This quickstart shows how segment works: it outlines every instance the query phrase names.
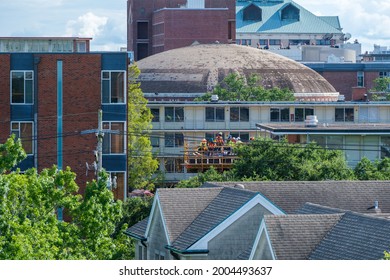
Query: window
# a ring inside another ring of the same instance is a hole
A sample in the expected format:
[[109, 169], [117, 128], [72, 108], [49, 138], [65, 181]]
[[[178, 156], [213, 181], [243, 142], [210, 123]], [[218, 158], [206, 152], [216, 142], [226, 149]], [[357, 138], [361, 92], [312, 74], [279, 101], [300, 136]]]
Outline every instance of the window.
[[147, 260], [147, 247], [140, 245], [138, 247], [138, 254], [139, 260]]
[[296, 7], [290, 4], [284, 8], [281, 13], [281, 19], [284, 20], [295, 20], [299, 21], [300, 17], [300, 10]]
[[137, 22], [137, 39], [148, 39], [149, 37], [149, 33], [148, 35], [149, 30], [148, 26], [148, 22]]
[[245, 45], [250, 46], [251, 44], [251, 39], [242, 39], [241, 41], [241, 45]]
[[245, 8], [243, 12], [243, 20], [246, 21], [262, 21], [262, 10], [257, 5], [251, 4]]
[[364, 72], [360, 71], [358, 71], [357, 74], [357, 86], [360, 87], [364, 87]]
[[22, 146], [26, 153], [30, 155], [33, 154], [33, 123], [31, 122], [11, 122], [11, 134], [15, 135], [16, 139], [21, 139]]
[[206, 122], [223, 122], [225, 119], [224, 112], [224, 108], [222, 107], [206, 107], [205, 111], [206, 113]]
[[77, 52], [81, 53], [85, 53], [87, 51], [86, 42], [80, 41], [82, 42], [77, 42]]
[[160, 112], [159, 108], [150, 108], [151, 113], [153, 117], [152, 120], [152, 122], [159, 122], [160, 120]]
[[322, 39], [320, 40], [316, 40], [316, 45], [333, 45], [337, 42], [336, 41], [331, 39], [332, 40], [328, 40]]
[[165, 110], [165, 121], [168, 122], [183, 122], [184, 120], [184, 108], [182, 107], [166, 107]]
[[270, 111], [270, 118], [271, 122], [288, 122], [289, 120], [289, 108], [271, 108]]
[[160, 139], [159, 136], [151, 136], [150, 139], [152, 148], [153, 147], [158, 147], [160, 146], [159, 141], [160, 143]]
[[259, 42], [260, 45], [281, 45], [281, 40], [279, 39], [260, 39]]
[[237, 140], [238, 136], [242, 142], [249, 142], [249, 133], [243, 132], [234, 132], [230, 133], [231, 137], [235, 137]]
[[184, 137], [183, 133], [165, 133], [165, 137], [164, 135], [165, 141], [165, 147], [183, 147], [184, 145]]
[[183, 173], [184, 171], [183, 166], [184, 162], [182, 158], [166, 158], [165, 161], [165, 169], [166, 173]]
[[121, 104], [125, 103], [125, 84], [126, 80], [125, 75], [126, 71], [102, 71], [102, 104], [112, 104], [121, 103]]
[[354, 120], [354, 108], [336, 108], [335, 111], [335, 121], [338, 122], [353, 122]]
[[155, 251], [155, 260], [164, 260], [165, 258], [165, 254], [162, 252]]
[[310, 40], [298, 39], [290, 39], [289, 42], [290, 45], [310, 45]]
[[[114, 130], [114, 132], [109, 133], [107, 132], [104, 133], [103, 146], [103, 154], [124, 154], [125, 152], [125, 126], [123, 122], [103, 122], [103, 129], [110, 130]], [[116, 129], [117, 132], [115, 132]]]
[[11, 71], [11, 104], [33, 104], [33, 71]]
[[[209, 141], [212, 141], [216, 139], [218, 133], [222, 132], [220, 130], [219, 132], [209, 133], [205, 133], [205, 139]], [[225, 139], [225, 134], [223, 131], [222, 133], [222, 140], [223, 138], [225, 141], [226, 137]]]
[[232, 107], [230, 110], [230, 121], [233, 122], [249, 122], [249, 108], [245, 107]]
[[314, 115], [314, 109], [310, 108], [295, 108], [295, 121], [298, 122], [303, 122], [306, 118], [306, 116], [313, 115]]
[[[125, 191], [125, 172], [116, 172], [110, 171], [112, 172], [107, 172], [109, 175], [109, 181], [107, 185], [108, 188], [113, 191], [116, 197], [116, 199], [120, 192]], [[119, 194], [121, 195], [123, 195], [123, 194]]]

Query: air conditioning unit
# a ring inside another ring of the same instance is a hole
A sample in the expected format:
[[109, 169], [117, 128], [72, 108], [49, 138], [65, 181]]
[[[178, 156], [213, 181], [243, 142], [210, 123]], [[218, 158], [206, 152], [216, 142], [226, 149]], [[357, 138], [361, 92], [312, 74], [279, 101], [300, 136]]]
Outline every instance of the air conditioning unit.
[[318, 125], [318, 120], [316, 115], [309, 115], [307, 116], [306, 117], [305, 122], [305, 126], [308, 127], [317, 127]]
[[218, 95], [212, 95], [211, 98], [211, 102], [218, 102], [219, 98]]

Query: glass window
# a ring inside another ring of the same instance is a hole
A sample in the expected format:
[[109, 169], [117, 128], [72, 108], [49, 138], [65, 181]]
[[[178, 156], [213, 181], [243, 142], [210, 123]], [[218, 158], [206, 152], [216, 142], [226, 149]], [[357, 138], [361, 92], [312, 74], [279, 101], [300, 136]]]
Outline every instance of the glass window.
[[184, 172], [183, 167], [184, 162], [182, 158], [166, 158], [165, 163], [165, 171], [168, 173], [182, 173]]
[[114, 131], [110, 133], [108, 132], [104, 132], [103, 145], [103, 154], [121, 154], [125, 153], [125, 134], [124, 123], [122, 122], [103, 122], [103, 129], [112, 130]]
[[165, 147], [180, 147], [184, 146], [184, 137], [183, 133], [165, 133], [165, 137], [164, 135], [165, 141]]
[[335, 111], [335, 121], [338, 122], [353, 122], [354, 120], [354, 109], [352, 108], [336, 108]]
[[125, 81], [126, 83], [125, 75], [126, 71], [102, 71], [102, 104], [122, 103], [126, 102], [125, 101]]
[[182, 107], [166, 107], [165, 110], [165, 121], [168, 122], [183, 122], [184, 120], [184, 108]]
[[31, 122], [12, 122], [11, 125], [11, 134], [15, 135], [16, 139], [21, 139], [22, 146], [26, 153], [27, 154], [33, 154], [33, 123]]
[[159, 141], [159, 137], [157, 136], [151, 136], [150, 139], [152, 148], [153, 147], [158, 147], [160, 146]]
[[364, 72], [360, 71], [358, 71], [357, 74], [357, 86], [360, 87], [364, 87]]
[[295, 121], [298, 122], [303, 122], [306, 118], [306, 116], [313, 115], [314, 115], [314, 109], [310, 108], [295, 108]]
[[289, 108], [271, 108], [270, 111], [270, 118], [271, 122], [289, 122]]
[[243, 107], [232, 107], [230, 110], [230, 121], [233, 122], [248, 122], [249, 120], [249, 108]]
[[245, 132], [234, 132], [230, 133], [231, 138], [232, 137], [235, 137], [237, 140], [238, 136], [242, 142], [249, 142], [249, 133]]
[[206, 122], [223, 122], [225, 119], [224, 112], [224, 108], [222, 107], [206, 107]]
[[33, 104], [33, 71], [11, 71], [11, 104]]
[[159, 122], [160, 112], [159, 108], [150, 108], [151, 113], [153, 117], [152, 120], [152, 122]]

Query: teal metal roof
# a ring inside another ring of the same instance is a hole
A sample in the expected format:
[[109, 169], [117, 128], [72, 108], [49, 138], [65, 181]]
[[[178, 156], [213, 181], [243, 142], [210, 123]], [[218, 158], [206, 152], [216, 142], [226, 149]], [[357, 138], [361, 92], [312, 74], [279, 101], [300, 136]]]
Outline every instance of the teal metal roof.
[[[283, 2], [250, 2], [236, 1], [236, 29], [237, 33], [285, 33], [325, 34], [330, 33], [343, 34], [338, 28], [340, 28], [338, 16], [330, 17], [317, 16], [315, 15], [298, 4], [290, 0], [286, 0]], [[243, 21], [243, 12], [246, 7], [251, 5], [257, 5], [262, 11], [262, 21]], [[299, 20], [281, 20], [281, 11], [289, 5], [292, 5], [300, 10]]]

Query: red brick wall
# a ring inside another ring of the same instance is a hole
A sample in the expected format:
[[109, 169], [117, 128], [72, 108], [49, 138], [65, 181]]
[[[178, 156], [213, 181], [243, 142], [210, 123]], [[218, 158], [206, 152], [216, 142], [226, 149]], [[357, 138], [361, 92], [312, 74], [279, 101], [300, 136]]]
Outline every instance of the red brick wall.
[[[333, 85], [336, 90], [337, 91], [345, 96], [345, 100], [350, 101], [353, 97], [353, 88], [357, 86], [357, 71], [350, 72], [338, 71], [333, 71], [331, 72], [324, 72], [320, 73], [329, 83]], [[373, 81], [380, 76], [378, 72], [372, 71], [374, 72], [364, 72], [364, 81], [365, 89], [370, 90], [374, 86]]]
[[[228, 43], [228, 15], [226, 10], [187, 10], [184, 9], [180, 10], [163, 10], [156, 13], [156, 19], [163, 17], [164, 19], [164, 50], [168, 50], [187, 46], [191, 45], [194, 41], [198, 41], [200, 43], [211, 43], [218, 41], [221, 43]], [[161, 38], [160, 41], [154, 41], [152, 45], [159, 45], [161, 42]], [[209, 28], [211, 24], [213, 28]], [[157, 23], [155, 20], [153, 24]]]
[[0, 54], [0, 100], [0, 143], [4, 143], [8, 137], [10, 132], [10, 54]]
[[94, 157], [93, 152], [96, 148], [96, 138], [94, 134], [84, 135], [80, 135], [80, 131], [97, 128], [98, 123], [97, 113], [101, 103], [100, 91], [101, 81], [101, 56], [96, 54], [70, 55], [42, 55], [38, 68], [38, 169], [50, 167], [57, 162], [57, 60], [63, 60], [63, 167], [70, 166], [78, 175], [76, 182], [79, 184], [82, 194], [86, 180], [91, 181], [94, 175], [91, 171], [86, 178], [86, 162], [91, 163], [94, 161]]

